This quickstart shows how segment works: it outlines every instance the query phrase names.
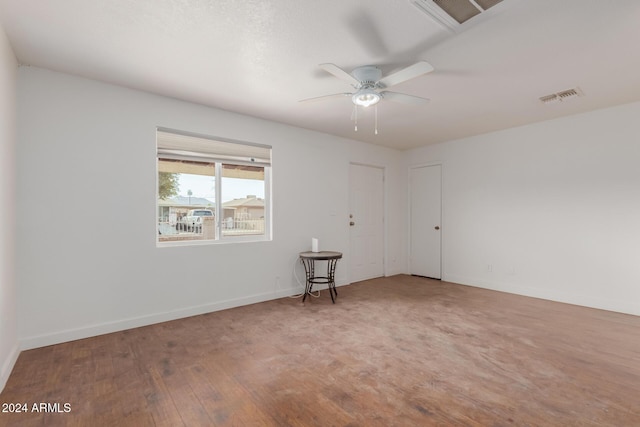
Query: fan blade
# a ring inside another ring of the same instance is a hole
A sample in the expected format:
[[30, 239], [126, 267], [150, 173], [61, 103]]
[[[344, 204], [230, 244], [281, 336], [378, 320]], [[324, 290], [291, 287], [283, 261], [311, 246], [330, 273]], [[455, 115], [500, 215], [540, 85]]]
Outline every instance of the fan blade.
[[366, 52], [370, 56], [376, 58], [383, 58], [389, 56], [389, 51], [375, 23], [366, 7], [356, 11], [347, 22], [351, 34]]
[[351, 96], [354, 94], [350, 93], [336, 93], [338, 94], [333, 94], [316, 97], [300, 100], [297, 102], [313, 102], [336, 97], [334, 98], [340, 97]]
[[359, 86], [360, 82], [350, 74], [338, 67], [334, 64], [330, 63], [325, 63], [318, 65], [323, 69], [336, 77], [350, 84], [355, 87]]
[[384, 100], [385, 99], [396, 102], [405, 103], [403, 104], [422, 105], [426, 104], [431, 101], [429, 99], [395, 92], [387, 91], [380, 92]]
[[420, 61], [395, 73], [384, 77], [377, 82], [377, 86], [381, 88], [387, 88], [412, 79], [424, 74], [426, 74], [434, 70], [432, 65], [425, 61]]

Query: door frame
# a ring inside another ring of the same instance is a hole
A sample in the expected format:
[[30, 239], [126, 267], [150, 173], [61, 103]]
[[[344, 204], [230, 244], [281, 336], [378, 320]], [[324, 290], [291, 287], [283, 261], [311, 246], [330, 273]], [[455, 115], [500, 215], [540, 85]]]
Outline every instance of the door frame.
[[[383, 277], [387, 277], [387, 262], [388, 256], [387, 252], [388, 244], [388, 233], [387, 220], [388, 216], [387, 195], [387, 166], [378, 164], [353, 161], [349, 161], [349, 184], [348, 191], [349, 199], [348, 209], [350, 212], [352, 204], [351, 191], [351, 166], [359, 166], [380, 169], [382, 172], [382, 201], [383, 205], [382, 216], [383, 232], [382, 239], [383, 249], [382, 257]], [[351, 259], [349, 259], [348, 275], [349, 283], [353, 283], [353, 280], [351, 266]], [[351, 231], [349, 234], [349, 249], [351, 246]], [[348, 217], [347, 220], [351, 220]]]
[[444, 218], [443, 187], [444, 189], [444, 162], [430, 162], [428, 163], [422, 163], [413, 165], [409, 165], [407, 172], [407, 227], [407, 271], [410, 275], [412, 270], [411, 265], [412, 229], [411, 207], [412, 201], [411, 174], [413, 169], [417, 169], [425, 167], [440, 166], [440, 249], [440, 280], [444, 280], [444, 268], [445, 262], [443, 250], [444, 232], [445, 234], [446, 228]]

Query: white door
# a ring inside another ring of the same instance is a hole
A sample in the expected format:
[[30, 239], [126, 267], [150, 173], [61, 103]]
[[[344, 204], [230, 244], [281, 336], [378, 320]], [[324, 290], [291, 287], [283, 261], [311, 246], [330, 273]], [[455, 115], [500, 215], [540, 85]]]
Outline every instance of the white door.
[[441, 165], [417, 167], [410, 169], [410, 272], [414, 275], [440, 279], [441, 277]]
[[355, 282], [385, 275], [384, 274], [384, 172], [382, 168], [354, 164], [350, 164], [350, 257], [349, 261], [350, 269], [350, 281]]

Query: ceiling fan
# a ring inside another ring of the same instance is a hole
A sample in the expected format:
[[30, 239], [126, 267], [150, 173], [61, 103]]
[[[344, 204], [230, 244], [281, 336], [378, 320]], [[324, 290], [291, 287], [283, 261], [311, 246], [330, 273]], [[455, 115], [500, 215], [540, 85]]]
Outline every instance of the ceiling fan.
[[419, 105], [427, 103], [429, 99], [421, 97], [386, 90], [386, 89], [430, 72], [434, 70], [433, 66], [425, 61], [420, 61], [383, 78], [382, 72], [378, 67], [371, 65], [357, 67], [350, 73], [331, 63], [319, 64], [321, 68], [354, 87], [355, 92], [340, 93], [305, 99], [300, 102], [314, 101], [327, 98], [349, 96], [355, 106], [367, 107], [375, 104], [384, 99], [401, 103]]
[[321, 68], [338, 78], [348, 83], [354, 88], [355, 92], [340, 93], [305, 99], [299, 102], [315, 101], [328, 98], [349, 96], [354, 105], [352, 119], [355, 123], [355, 131], [359, 130], [357, 123], [358, 107], [367, 107], [375, 105], [375, 124], [374, 133], [378, 135], [377, 116], [377, 103], [384, 99], [401, 103], [419, 105], [428, 103], [430, 99], [386, 90], [388, 88], [428, 73], [435, 69], [427, 61], [420, 61], [383, 78], [382, 72], [378, 67], [371, 65], [357, 67], [350, 73], [331, 63], [319, 64]]

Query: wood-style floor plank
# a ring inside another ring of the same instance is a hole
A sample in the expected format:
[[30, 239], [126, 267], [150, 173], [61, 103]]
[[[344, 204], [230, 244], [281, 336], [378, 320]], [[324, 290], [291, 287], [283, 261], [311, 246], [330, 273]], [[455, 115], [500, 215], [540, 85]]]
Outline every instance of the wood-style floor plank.
[[22, 352], [0, 398], [1, 403], [69, 403], [70, 413], [0, 413], [0, 426], [391, 426], [444, 425], [619, 426], [640, 425], [640, 317], [592, 309], [403, 275], [342, 286], [335, 305], [327, 292], [302, 304], [299, 299], [282, 299]]

